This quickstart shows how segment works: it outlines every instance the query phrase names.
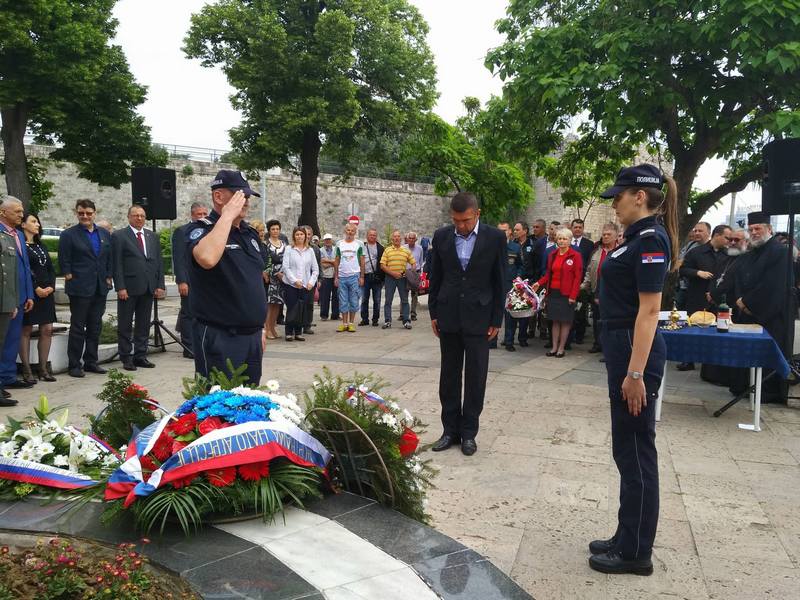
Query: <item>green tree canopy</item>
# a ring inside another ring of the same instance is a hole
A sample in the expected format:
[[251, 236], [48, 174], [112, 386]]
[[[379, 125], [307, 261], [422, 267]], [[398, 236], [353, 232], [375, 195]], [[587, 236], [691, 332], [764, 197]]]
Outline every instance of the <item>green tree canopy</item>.
[[495, 159], [482, 144], [484, 130], [481, 121], [480, 103], [475, 98], [467, 98], [464, 102], [468, 115], [459, 119], [455, 127], [433, 114], [426, 115], [419, 130], [407, 140], [403, 153], [407, 170], [435, 177], [436, 194], [445, 195], [454, 191], [472, 191], [480, 200], [482, 215], [495, 222], [511, 216], [527, 207], [533, 198], [533, 192], [521, 168], [512, 162]]
[[192, 17], [192, 24], [184, 46], [188, 57], [201, 59], [204, 66], [220, 65], [235, 90], [231, 103], [243, 114], [242, 123], [230, 132], [238, 163], [244, 168], [291, 167], [296, 157], [300, 159], [302, 207], [299, 221], [317, 230], [317, 185], [319, 152], [324, 141], [327, 153], [348, 166], [360, 153], [359, 139], [389, 137], [409, 126], [417, 114], [430, 108], [435, 100], [435, 67], [425, 39], [429, 28], [417, 10], [405, 0], [219, 0]]
[[[674, 160], [674, 175], [678, 187], [681, 231], [684, 236], [698, 219], [727, 193], [740, 190], [760, 177], [760, 149], [769, 138], [800, 133], [800, 0], [598, 0], [511, 0], [507, 17], [498, 23], [498, 28], [507, 41], [487, 55], [487, 65], [506, 81], [503, 95], [508, 105], [508, 116], [528, 125], [518, 149], [543, 156], [558, 148], [568, 127], [579, 120], [596, 141], [605, 143], [604, 156], [615, 156], [615, 148], [632, 149], [648, 145], [664, 145]], [[707, 159], [716, 156], [729, 160], [728, 180], [715, 189], [696, 197], [690, 206], [690, 195], [697, 172]]]
[[31, 131], [42, 141], [59, 144], [50, 157], [75, 163], [81, 176], [102, 185], [117, 187], [129, 178], [129, 163], [140, 164], [152, 163], [149, 130], [135, 110], [145, 99], [145, 89], [134, 81], [121, 48], [111, 44], [118, 23], [110, 15], [116, 0], [87, 0], [80, 2], [65, 0], [0, 0], [0, 110], [7, 190], [27, 204], [31, 201], [31, 188], [27, 171], [24, 144], [25, 131]]

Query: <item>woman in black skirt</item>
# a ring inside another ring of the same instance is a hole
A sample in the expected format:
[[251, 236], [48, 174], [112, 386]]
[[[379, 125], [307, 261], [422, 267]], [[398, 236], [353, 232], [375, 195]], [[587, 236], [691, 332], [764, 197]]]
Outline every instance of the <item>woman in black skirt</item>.
[[563, 358], [565, 354], [565, 348], [573, 322], [575, 306], [581, 283], [583, 271], [581, 254], [571, 246], [572, 232], [565, 228], [559, 230], [556, 235], [557, 249], [548, 256], [546, 272], [533, 286], [535, 292], [543, 285], [547, 290], [545, 310], [548, 319], [552, 320], [552, 350], [546, 354], [552, 357]]
[[33, 375], [30, 364], [30, 342], [33, 325], [39, 325], [38, 352], [38, 379], [46, 381], [55, 381], [48, 359], [51, 345], [53, 324], [56, 319], [54, 296], [56, 277], [55, 270], [46, 248], [40, 241], [41, 224], [36, 214], [26, 213], [21, 224], [21, 228], [26, 238], [28, 255], [32, 274], [34, 294], [34, 306], [23, 318], [23, 325], [19, 352], [23, 367], [22, 378], [27, 381], [33, 381]]

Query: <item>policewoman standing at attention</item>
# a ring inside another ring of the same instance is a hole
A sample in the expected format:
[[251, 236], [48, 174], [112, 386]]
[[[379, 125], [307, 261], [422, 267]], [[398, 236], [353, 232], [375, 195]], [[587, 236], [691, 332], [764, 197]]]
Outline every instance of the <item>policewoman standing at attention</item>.
[[612, 207], [625, 230], [623, 244], [609, 255], [602, 264], [599, 293], [603, 313], [601, 323], [601, 342], [607, 370], [611, 413], [612, 446], [613, 456], [620, 475], [620, 505], [616, 532], [610, 539], [591, 541], [589, 565], [592, 569], [610, 574], [627, 573], [649, 576], [653, 571], [651, 557], [659, 513], [659, 489], [657, 452], [655, 442], [655, 405], [666, 362], [666, 345], [657, 327], [665, 277], [670, 267], [671, 257], [677, 254], [677, 198], [675, 182], [653, 165], [643, 164], [621, 169], [613, 186], [600, 195], [604, 198], [613, 198]]
[[207, 377], [214, 367], [230, 376], [226, 362], [229, 358], [235, 368], [247, 364], [248, 384], [259, 384], [262, 371], [262, 357], [266, 341], [265, 324], [267, 309], [266, 295], [262, 275], [269, 258], [257, 232], [245, 220], [250, 196], [261, 196], [252, 189], [239, 171], [220, 170], [211, 185], [213, 209], [207, 217], [189, 223], [186, 227], [187, 254], [192, 258], [188, 262], [190, 310], [194, 317], [193, 346], [196, 372]]

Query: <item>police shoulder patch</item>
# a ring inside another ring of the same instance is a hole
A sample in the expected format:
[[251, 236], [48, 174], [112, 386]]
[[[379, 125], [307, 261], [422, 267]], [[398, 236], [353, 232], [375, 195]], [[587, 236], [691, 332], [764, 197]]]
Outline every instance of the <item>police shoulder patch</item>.
[[250, 239], [252, 245], [255, 249], [256, 251], [260, 251], [259, 245], [257, 240], [256, 240], [252, 238]]
[[195, 240], [201, 237], [205, 232], [204, 230], [200, 228], [195, 228], [189, 235], [189, 239], [191, 240]]

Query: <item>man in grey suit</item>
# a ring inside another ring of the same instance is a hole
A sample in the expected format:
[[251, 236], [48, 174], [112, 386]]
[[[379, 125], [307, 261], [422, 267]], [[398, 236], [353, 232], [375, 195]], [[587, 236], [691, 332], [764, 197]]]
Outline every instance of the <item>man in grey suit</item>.
[[118, 299], [118, 346], [120, 358], [125, 370], [135, 370], [139, 367], [151, 368], [156, 366], [146, 358], [151, 318], [153, 298], [163, 298], [165, 294], [164, 274], [159, 240], [155, 233], [144, 228], [146, 217], [145, 211], [141, 206], [133, 205], [128, 209], [128, 218], [129, 226], [114, 232], [112, 236], [113, 262], [113, 277]]
[[[183, 356], [187, 358], [193, 358], [192, 350], [193, 322], [189, 307], [189, 293], [186, 232], [187, 224], [175, 228], [171, 239], [172, 247], [173, 270], [180, 297], [180, 309], [177, 319], [176, 329], [180, 334], [181, 343], [184, 347]], [[190, 208], [190, 223], [208, 216], [209, 210], [207, 206], [200, 202], [194, 202]]]

